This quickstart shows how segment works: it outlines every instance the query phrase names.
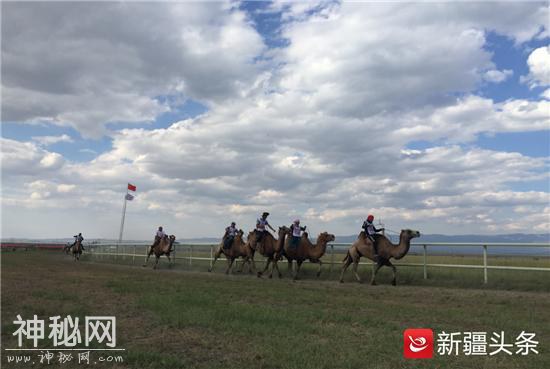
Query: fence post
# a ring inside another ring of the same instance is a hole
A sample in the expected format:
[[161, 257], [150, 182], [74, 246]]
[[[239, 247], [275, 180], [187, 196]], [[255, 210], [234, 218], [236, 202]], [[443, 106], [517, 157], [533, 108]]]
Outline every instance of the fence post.
[[193, 245], [190, 245], [189, 254], [189, 266], [192, 266], [192, 261], [193, 249]]
[[136, 249], [136, 245], [133, 245], [133, 253], [132, 260], [132, 264], [135, 265]]
[[427, 273], [427, 247], [424, 243], [423, 248], [423, 275], [424, 279], [426, 279], [428, 278]]
[[488, 278], [487, 259], [487, 245], [483, 245], [483, 257], [484, 275], [484, 284], [487, 284], [488, 282]]
[[176, 263], [176, 245], [174, 242], [173, 247], [173, 265], [177, 264]]
[[329, 273], [332, 273], [334, 261], [334, 246], [333, 244], [329, 245], [331, 246], [331, 262], [330, 264]]
[[215, 246], [211, 245], [210, 246], [210, 269], [212, 269], [213, 263], [213, 247]]

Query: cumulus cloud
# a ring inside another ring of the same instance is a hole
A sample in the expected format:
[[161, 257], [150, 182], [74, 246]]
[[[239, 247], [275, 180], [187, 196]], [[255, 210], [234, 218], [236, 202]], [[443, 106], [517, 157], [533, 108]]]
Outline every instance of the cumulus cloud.
[[527, 60], [527, 63], [529, 67], [529, 75], [523, 78], [522, 80], [531, 86], [529, 87], [546, 86], [550, 85], [550, 46], [536, 48], [529, 56]]
[[[126, 182], [138, 185], [138, 197], [128, 206], [129, 232], [137, 238], [149, 238], [149, 229], [161, 224], [186, 236], [215, 236], [225, 223], [234, 220], [246, 230], [264, 209], [271, 213], [272, 224], [285, 224], [298, 215], [315, 232], [325, 230], [340, 234], [354, 234], [366, 212], [373, 212], [394, 228], [414, 227], [426, 232], [469, 233], [509, 230], [516, 213], [533, 221], [524, 231], [547, 229], [548, 218], [535, 215], [547, 209], [548, 192], [511, 190], [514, 185], [545, 180], [548, 167], [547, 159], [478, 148], [474, 142], [481, 133], [544, 131], [549, 124], [549, 102], [514, 98], [499, 103], [473, 94], [484, 81], [500, 83], [513, 74], [507, 70], [497, 70], [485, 45], [488, 30], [511, 37], [517, 45], [545, 34], [545, 4], [457, 4], [336, 3], [276, 4], [269, 10], [284, 12], [280, 33], [289, 45], [268, 51], [245, 13], [226, 3], [163, 4], [152, 8], [145, 4], [95, 4], [94, 8], [46, 8], [36, 30], [7, 34], [6, 58], [9, 77], [2, 82], [9, 103], [2, 106], [9, 118], [23, 121], [42, 119], [75, 127], [83, 134], [100, 135], [108, 121], [147, 121], [172, 108], [158, 94], [189, 96], [208, 106], [207, 113], [157, 129], [127, 128], [111, 133], [113, 148], [84, 162], [72, 162], [36, 143], [5, 140], [2, 151], [5, 191], [2, 204], [16, 208], [71, 209], [104, 231], [116, 233]], [[66, 26], [56, 31], [51, 62], [34, 65], [34, 54], [45, 49], [41, 37], [60, 16]], [[29, 18], [37, 8], [12, 5], [10, 22]], [[90, 11], [90, 20], [76, 22], [70, 17], [72, 12]], [[418, 140], [430, 142], [432, 147], [412, 150], [407, 145]], [[533, 66], [531, 74], [539, 84], [542, 78]], [[52, 67], [59, 62], [67, 76]]]
[[[261, 38], [248, 21], [242, 12], [222, 2], [194, 3], [93, 3], [23, 3], [4, 3], [2, 14], [2, 61], [3, 69], [2, 92], [3, 97], [2, 114], [4, 120], [24, 122], [44, 121], [63, 126], [72, 126], [87, 137], [98, 137], [106, 133], [105, 128], [106, 123], [131, 122], [149, 122], [172, 108], [158, 100], [159, 95], [189, 96], [210, 103], [225, 101], [238, 95], [242, 87], [251, 83], [259, 72], [254, 59], [264, 48]], [[80, 14], [86, 14], [86, 21], [82, 21]], [[23, 28], [21, 24], [34, 24]]]
[[489, 82], [496, 83], [500, 83], [504, 81], [513, 75], [513, 71], [507, 69], [502, 71], [498, 70], [490, 70], [484, 73], [484, 79]]
[[33, 143], [23, 142], [2, 138], [0, 142], [2, 147], [1, 154], [2, 168], [4, 173], [14, 175], [34, 176], [38, 177], [50, 175], [61, 168], [65, 162], [64, 158], [60, 154], [53, 152], [49, 152], [40, 148]]
[[34, 136], [33, 135], [32, 140], [44, 146], [46, 146], [54, 144], [61, 142], [65, 142], [69, 143], [74, 142], [72, 138], [69, 135], [65, 134], [61, 134], [63, 135], [55, 136]]

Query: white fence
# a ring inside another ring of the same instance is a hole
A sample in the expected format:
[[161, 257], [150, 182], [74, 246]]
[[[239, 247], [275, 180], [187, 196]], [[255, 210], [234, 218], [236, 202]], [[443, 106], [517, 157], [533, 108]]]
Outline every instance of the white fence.
[[[542, 257], [548, 257], [548, 267], [501, 266], [488, 264], [488, 249], [494, 247], [544, 248], [550, 250], [550, 243], [413, 243], [410, 247], [421, 247], [423, 263], [396, 263], [397, 266], [422, 267], [424, 280], [428, 278], [428, 267], [450, 268], [483, 269], [484, 273], [484, 283], [488, 283], [488, 269], [527, 271], [550, 271], [550, 252]], [[429, 247], [481, 247], [482, 257], [479, 265], [471, 264], [440, 264], [428, 263], [428, 251]], [[117, 259], [131, 260], [133, 264], [143, 262], [149, 250], [150, 244], [111, 244], [91, 245], [86, 249], [94, 257], [100, 258], [107, 257]], [[192, 266], [194, 260], [201, 261], [208, 261], [212, 264], [218, 244], [177, 244], [172, 255], [174, 262], [183, 261]], [[343, 256], [350, 245], [342, 243], [335, 243], [327, 245], [327, 251], [323, 259], [323, 264], [328, 264], [331, 272], [334, 265], [341, 265], [341, 260], [336, 260], [336, 255]], [[361, 262], [360, 264], [372, 264], [369, 262]], [[527, 254], [522, 254], [521, 256], [534, 256]]]

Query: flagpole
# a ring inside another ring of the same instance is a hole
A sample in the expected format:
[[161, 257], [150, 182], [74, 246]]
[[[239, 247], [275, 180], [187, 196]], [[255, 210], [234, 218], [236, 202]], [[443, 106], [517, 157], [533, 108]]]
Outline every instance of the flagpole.
[[123, 230], [125, 218], [126, 207], [127, 203], [128, 187], [127, 185], [127, 190], [125, 195], [124, 196], [124, 200], [122, 214], [120, 229], [118, 242], [117, 247], [117, 254], [118, 252], [118, 243], [119, 245], [122, 241], [123, 234]]

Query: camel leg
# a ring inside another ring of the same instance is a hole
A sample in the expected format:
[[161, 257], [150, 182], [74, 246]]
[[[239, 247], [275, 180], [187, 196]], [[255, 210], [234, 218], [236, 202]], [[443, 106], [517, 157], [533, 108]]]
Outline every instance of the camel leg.
[[[273, 268], [276, 269], [278, 274], [279, 278], [282, 278], [282, 274], [279, 269], [278, 266], [278, 261], [275, 261], [273, 265]], [[273, 270], [272, 271], [273, 273]], [[271, 276], [270, 277], [271, 279]]]
[[210, 267], [208, 271], [211, 272], [214, 266], [214, 265], [221, 254], [221, 250], [219, 250], [215, 253], [214, 258], [214, 259], [211, 266]]
[[247, 259], [243, 258], [239, 269], [238, 269], [237, 273], [242, 274], [246, 260]]
[[155, 263], [153, 269], [156, 269], [157, 268], [160, 257], [160, 255], [158, 256], [156, 256]]
[[145, 264], [144, 262], [143, 267], [146, 267], [149, 259], [150, 257], [153, 253], [153, 249], [150, 249], [145, 261]]
[[289, 275], [291, 275], [292, 277], [293, 271], [292, 272], [293, 267], [293, 261], [292, 259], [288, 259], [288, 271]]
[[[241, 266], [238, 272], [239, 273], [243, 273], [244, 271], [245, 264], [248, 264], [248, 258], [244, 257], [243, 256]], [[249, 268], [250, 270], [250, 267]]]
[[382, 266], [383, 265], [379, 262], [375, 265], [373, 266], [373, 270], [371, 282], [371, 285], [376, 285], [376, 280], [375, 282], [376, 275], [378, 271]]
[[264, 268], [262, 272], [258, 271], [257, 276], [260, 277], [266, 272], [272, 260], [271, 258], [268, 258]]
[[276, 262], [276, 256], [274, 253], [273, 258], [271, 262], [271, 266], [268, 278], [271, 279], [273, 274], [273, 272]]
[[352, 262], [352, 260], [350, 256], [347, 256], [344, 262], [341, 273], [340, 279], [340, 283], [343, 283], [343, 280], [344, 274], [347, 269]]
[[353, 272], [356, 278], [359, 283], [362, 283], [361, 277], [359, 275], [357, 271], [360, 259], [358, 257], [358, 259], [353, 261]]
[[317, 277], [319, 277], [321, 273], [322, 268], [322, 264], [321, 260], [316, 261], [318, 262], [319, 266], [317, 274]]
[[279, 271], [278, 268], [278, 264], [277, 257], [275, 254], [274, 257], [272, 261], [269, 277], [269, 279], [271, 279], [273, 274], [274, 269], [277, 269], [277, 271], [279, 275], [279, 277], [281, 276]]
[[172, 265], [172, 261], [169, 254], [166, 254], [167, 257], [169, 262], [169, 267], [173, 266]]
[[231, 258], [227, 260], [228, 266], [226, 270], [225, 274], [229, 274], [230, 269], [231, 270], [233, 263], [235, 259], [236, 258]]
[[297, 260], [297, 264], [295, 273], [294, 278], [294, 280], [297, 280], [298, 279], [298, 275], [302, 264], [303, 262], [303, 260]]
[[[256, 273], [256, 268], [254, 258], [253, 256], [245, 256], [247, 257], [243, 257], [243, 268], [245, 262], [247, 263], [249, 271], [249, 275], [250, 274]], [[241, 270], [242, 272], [242, 267]]]
[[246, 259], [249, 271], [249, 274], [253, 274], [253, 259], [249, 257], [246, 258]]
[[256, 268], [255, 264], [254, 255], [251, 256], [249, 260], [250, 260], [249, 262], [252, 269], [252, 273], [256, 272]]
[[388, 266], [392, 268], [393, 274], [392, 285], [396, 286], [396, 267], [388, 260], [387, 260], [384, 265]]

